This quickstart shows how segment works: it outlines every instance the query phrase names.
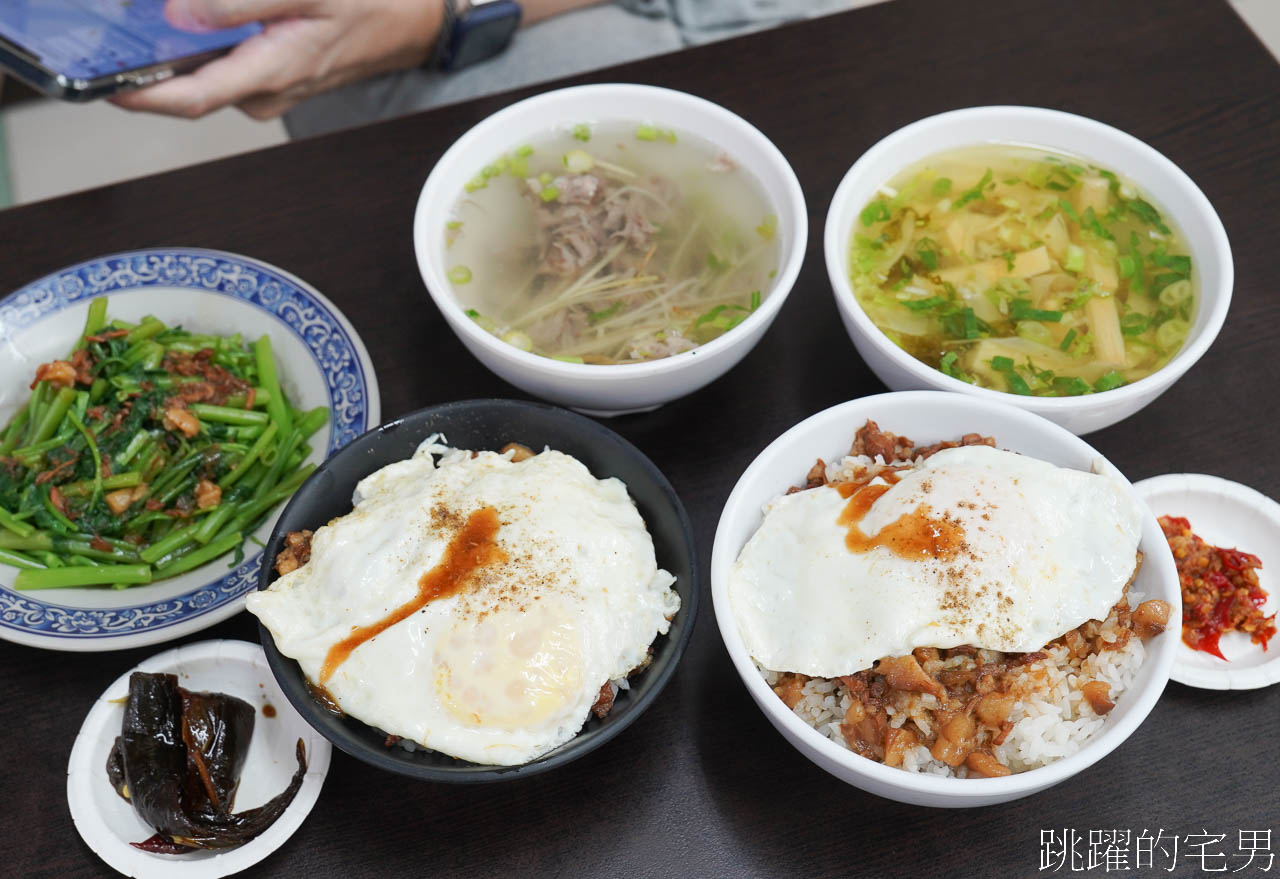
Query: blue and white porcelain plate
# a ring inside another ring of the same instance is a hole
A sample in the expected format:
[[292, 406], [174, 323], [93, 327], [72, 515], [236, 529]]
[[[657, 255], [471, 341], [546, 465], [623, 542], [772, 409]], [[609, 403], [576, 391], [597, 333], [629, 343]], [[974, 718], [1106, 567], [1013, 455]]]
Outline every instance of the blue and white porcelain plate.
[[[308, 460], [316, 463], [380, 422], [379, 392], [370, 357], [350, 323], [328, 299], [293, 275], [256, 260], [219, 251], [163, 248], [116, 254], [82, 263], [52, 274], [0, 299], [0, 425], [5, 423], [28, 398], [30, 381], [38, 364], [65, 356], [83, 328], [89, 300], [109, 295], [109, 317], [136, 321], [149, 314], [194, 331], [226, 335], [241, 333], [247, 341], [269, 333], [285, 393], [302, 410], [326, 404], [330, 410], [329, 424], [309, 440], [313, 450]], [[181, 637], [220, 622], [243, 608], [245, 597], [256, 585], [262, 553], [250, 539], [241, 565], [231, 565], [231, 554], [172, 580], [121, 590], [83, 588], [20, 593], [11, 588], [16, 570], [0, 564], [0, 639], [51, 649], [93, 651], [133, 648]], [[264, 543], [275, 521], [272, 514], [255, 534]]]

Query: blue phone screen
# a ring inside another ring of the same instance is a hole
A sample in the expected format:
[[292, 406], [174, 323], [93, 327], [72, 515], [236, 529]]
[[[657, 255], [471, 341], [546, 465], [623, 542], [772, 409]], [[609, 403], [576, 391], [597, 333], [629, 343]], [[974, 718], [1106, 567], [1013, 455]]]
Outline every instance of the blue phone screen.
[[43, 66], [73, 79], [87, 79], [166, 62], [212, 50], [231, 47], [259, 31], [258, 24], [204, 33], [192, 33], [178, 30], [168, 24], [163, 15], [164, 0], [0, 0], [0, 34], [38, 58]]

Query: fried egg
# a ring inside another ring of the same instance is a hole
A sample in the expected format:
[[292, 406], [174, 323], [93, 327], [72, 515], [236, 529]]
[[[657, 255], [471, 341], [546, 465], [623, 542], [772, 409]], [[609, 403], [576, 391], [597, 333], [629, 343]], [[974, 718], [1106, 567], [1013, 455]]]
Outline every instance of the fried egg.
[[828, 485], [779, 497], [765, 506], [763, 522], [742, 550], [729, 575], [728, 593], [740, 633], [752, 657], [765, 668], [828, 677], [857, 673], [883, 657], [904, 655], [917, 647], [969, 646], [1011, 652], [1031, 652], [1091, 619], [1105, 619], [1135, 571], [1142, 513], [1138, 502], [1124, 484], [1109, 476], [1066, 469], [1036, 459], [980, 445], [943, 450], [914, 465], [877, 478], [864, 487]]
[[359, 482], [352, 512], [315, 531], [309, 562], [248, 599], [248, 608], [270, 631], [280, 652], [298, 661], [304, 673], [347, 714], [392, 735], [459, 758], [483, 764], [514, 765], [535, 759], [577, 735], [604, 687], [645, 664], [653, 638], [668, 631], [679, 604], [672, 575], [657, 566], [653, 542], [622, 481], [598, 480], [576, 459], [551, 449], [515, 463], [508, 454], [447, 449], [431, 438], [408, 460], [391, 464]]

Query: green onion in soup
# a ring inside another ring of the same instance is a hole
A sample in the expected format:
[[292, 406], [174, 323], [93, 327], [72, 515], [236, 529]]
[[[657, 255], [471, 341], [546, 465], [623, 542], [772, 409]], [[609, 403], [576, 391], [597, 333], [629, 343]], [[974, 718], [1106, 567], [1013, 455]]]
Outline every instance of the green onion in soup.
[[1175, 227], [1129, 181], [1079, 158], [1018, 146], [994, 145], [954, 150], [913, 166], [889, 181], [859, 213], [850, 249], [850, 276], [857, 300], [876, 326], [912, 356], [954, 378], [985, 387], [1024, 395], [1067, 396], [1108, 391], [1150, 375], [1170, 360], [1184, 344], [1197, 306], [1189, 253]]

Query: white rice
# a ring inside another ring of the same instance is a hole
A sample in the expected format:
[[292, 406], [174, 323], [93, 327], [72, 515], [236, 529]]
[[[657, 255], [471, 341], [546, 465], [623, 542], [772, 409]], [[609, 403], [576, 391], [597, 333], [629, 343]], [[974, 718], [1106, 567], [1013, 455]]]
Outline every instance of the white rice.
[[[1097, 714], [1083, 694], [1082, 687], [1093, 680], [1108, 683], [1112, 702], [1130, 688], [1145, 655], [1142, 641], [1134, 635], [1120, 650], [1106, 650], [1073, 660], [1066, 647], [1058, 646], [1046, 651], [1049, 657], [1029, 664], [1011, 674], [1009, 691], [1019, 696], [1008, 719], [1014, 724], [1003, 743], [992, 748], [995, 757], [1015, 772], [1041, 767], [1076, 752], [1105, 725], [1105, 716]], [[793, 712], [829, 739], [848, 749], [840, 728], [852, 700], [843, 684], [836, 680], [813, 678], [805, 683]], [[890, 726], [899, 727], [911, 719], [924, 735], [932, 734], [928, 710], [939, 707], [933, 695], [913, 693], [905, 697], [906, 706], [887, 706]], [[904, 754], [904, 770], [945, 776], [970, 777], [964, 766], [954, 768], [933, 758], [927, 746], [922, 745]], [[771, 686], [779, 679], [779, 673], [761, 668], [761, 673]], [[1114, 629], [1116, 622], [1112, 615], [1105, 625]]]

